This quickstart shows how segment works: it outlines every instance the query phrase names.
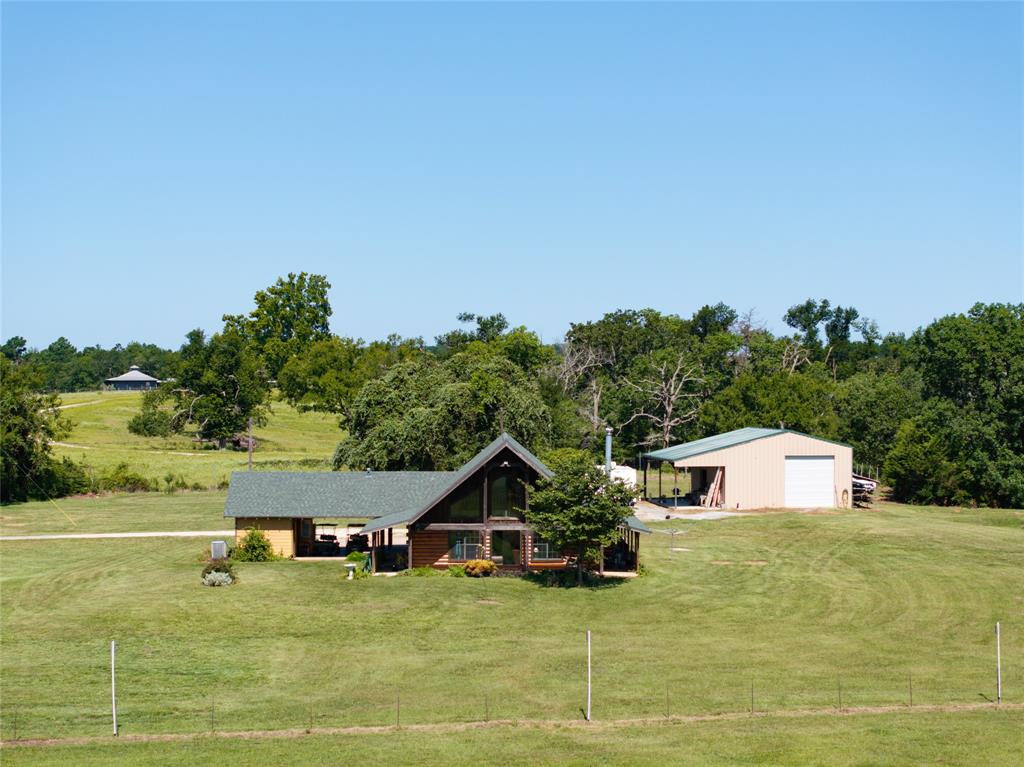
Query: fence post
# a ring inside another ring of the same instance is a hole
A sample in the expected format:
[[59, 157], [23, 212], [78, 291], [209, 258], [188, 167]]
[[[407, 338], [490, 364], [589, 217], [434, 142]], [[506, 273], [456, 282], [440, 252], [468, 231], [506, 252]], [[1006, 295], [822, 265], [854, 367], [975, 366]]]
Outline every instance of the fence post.
[[912, 673], [908, 671], [908, 680], [909, 702], [909, 707], [913, 707], [913, 694], [912, 677]]
[[750, 709], [752, 715], [755, 709], [754, 684], [753, 680], [751, 680], [750, 693]]
[[396, 692], [396, 728], [400, 728], [400, 692]]
[[842, 703], [842, 695], [841, 678], [837, 677], [838, 695], [838, 707], [840, 711], [843, 709]]
[[112, 714], [113, 732], [114, 736], [118, 736], [117, 706], [116, 699], [116, 675], [115, 671], [116, 651], [116, 642], [111, 640], [111, 683], [112, 705]]
[[211, 734], [215, 732], [215, 699], [213, 695], [211, 695], [210, 716], [210, 730]]
[[997, 704], [1001, 704], [1001, 647], [1000, 622], [996, 622], [995, 628], [996, 646], [997, 674], [997, 696], [996, 700]]
[[585, 721], [591, 721], [592, 684], [591, 642], [591, 630], [586, 630], [587, 656], [587, 687], [586, 708]]

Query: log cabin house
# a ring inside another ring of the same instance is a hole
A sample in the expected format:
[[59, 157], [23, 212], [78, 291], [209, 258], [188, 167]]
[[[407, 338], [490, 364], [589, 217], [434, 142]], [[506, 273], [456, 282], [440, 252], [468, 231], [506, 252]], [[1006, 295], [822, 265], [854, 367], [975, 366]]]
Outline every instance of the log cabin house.
[[[568, 557], [547, 543], [528, 526], [523, 510], [529, 508], [529, 486], [552, 472], [535, 456], [509, 435], [504, 433], [457, 471], [275, 472], [236, 472], [232, 475], [224, 516], [234, 520], [237, 542], [252, 528], [263, 530], [278, 555], [305, 559], [328, 550], [340, 557], [353, 548], [368, 549], [375, 573], [427, 566], [442, 569], [474, 559], [490, 559], [503, 569], [524, 570], [560, 569], [570, 564]], [[610, 571], [636, 570], [640, 534], [651, 531], [631, 515], [622, 526], [620, 540], [605, 550], [604, 569]], [[351, 535], [317, 535], [317, 522], [348, 523], [363, 526]]]

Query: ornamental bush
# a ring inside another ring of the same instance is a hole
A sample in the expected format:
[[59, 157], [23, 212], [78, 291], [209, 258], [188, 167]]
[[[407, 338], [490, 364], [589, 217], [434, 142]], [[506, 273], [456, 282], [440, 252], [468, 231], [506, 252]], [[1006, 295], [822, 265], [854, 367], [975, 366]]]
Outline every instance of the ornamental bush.
[[217, 572], [224, 573], [232, 577], [232, 579], [237, 579], [231, 561], [226, 559], [215, 559], [208, 562], [203, 569], [202, 576], [204, 578], [212, 572]]
[[217, 571], [212, 571], [203, 576], [202, 581], [203, 585], [214, 587], [231, 585], [234, 581], [231, 575], [225, 572]]
[[497, 566], [493, 561], [480, 559], [476, 559], [467, 561], [464, 566], [465, 574], [470, 577], [485, 577], [494, 574], [497, 570]]
[[251, 562], [270, 561], [276, 558], [269, 540], [261, 530], [250, 528], [240, 543], [233, 550], [231, 556], [237, 561], [247, 561]]

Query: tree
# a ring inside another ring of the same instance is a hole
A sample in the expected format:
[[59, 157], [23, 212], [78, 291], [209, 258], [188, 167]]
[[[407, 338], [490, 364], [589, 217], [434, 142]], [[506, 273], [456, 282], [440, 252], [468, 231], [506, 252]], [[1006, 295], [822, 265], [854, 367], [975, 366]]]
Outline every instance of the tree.
[[50, 443], [66, 436], [70, 427], [58, 408], [61, 400], [54, 394], [38, 394], [37, 390], [41, 382], [37, 371], [28, 366], [16, 365], [5, 355], [0, 357], [0, 502], [24, 501], [30, 499], [64, 495], [79, 488], [84, 479], [81, 471], [68, 461], [58, 462], [51, 457]]
[[179, 376], [177, 381], [164, 385], [166, 393], [173, 399], [175, 407], [171, 427], [178, 432], [191, 430], [197, 439], [216, 442], [222, 449], [229, 438], [244, 431], [250, 418], [261, 426], [265, 421], [270, 392], [266, 370], [241, 335], [231, 328], [206, 340], [203, 330], [189, 332], [187, 343], [182, 346]]
[[531, 490], [525, 520], [537, 533], [560, 549], [577, 551], [577, 583], [582, 583], [584, 561], [590, 556], [601, 556], [602, 547], [612, 544], [619, 536], [619, 529], [630, 514], [630, 503], [635, 497], [634, 491], [623, 483], [613, 480], [594, 464], [592, 457], [583, 451], [573, 450], [560, 450], [549, 456], [548, 463], [555, 475], [550, 478], [541, 478]]
[[655, 432], [638, 443], [644, 445], [649, 445], [659, 442], [661, 447], [668, 447], [675, 428], [696, 420], [704, 395], [704, 379], [702, 367], [691, 352], [671, 349], [664, 349], [652, 353], [637, 361], [632, 374], [622, 381], [636, 396], [636, 411], [622, 424], [622, 428], [639, 419], [644, 419], [654, 426]]
[[443, 361], [425, 355], [392, 366], [379, 378], [366, 382], [353, 402], [346, 436], [335, 451], [335, 467], [370, 468], [381, 470], [449, 470], [458, 468], [505, 430], [532, 450], [547, 444], [552, 424], [537, 382], [502, 355], [472, 347]]
[[838, 426], [833, 403], [834, 385], [818, 362], [815, 367], [811, 372], [760, 374], [745, 372], [735, 378], [732, 383], [708, 401], [700, 415], [700, 422], [707, 433], [714, 434], [748, 426], [770, 428], [787, 428], [826, 438], [834, 436]]
[[9, 360], [17, 362], [23, 357], [27, 347], [26, 339], [19, 336], [13, 336], [0, 346], [0, 353]]
[[838, 420], [838, 438], [850, 444], [854, 450], [855, 461], [881, 468], [902, 423], [917, 414], [922, 404], [922, 383], [919, 373], [912, 368], [899, 372], [861, 372], [837, 384], [835, 403]]
[[256, 307], [247, 315], [224, 315], [225, 330], [234, 330], [263, 356], [270, 376], [274, 379], [291, 356], [303, 352], [314, 342], [330, 337], [329, 320], [332, 313], [327, 291], [332, 287], [325, 276], [302, 272], [297, 275], [290, 272], [286, 278], [278, 278], [274, 285], [257, 292], [254, 297]]
[[442, 357], [450, 356], [462, 350], [471, 343], [475, 341], [489, 343], [499, 340], [508, 328], [508, 322], [504, 315], [500, 313], [488, 316], [466, 312], [462, 312], [457, 316], [458, 322], [466, 324], [476, 323], [476, 328], [472, 330], [455, 329], [435, 338], [437, 354]]
[[403, 339], [394, 334], [384, 342], [376, 342], [366, 345], [360, 340], [334, 336], [313, 342], [307, 350], [291, 357], [278, 374], [278, 387], [288, 402], [299, 409], [336, 413], [346, 422], [351, 416], [351, 405], [361, 389], [367, 382], [380, 376], [391, 366], [422, 354], [422, 339]]

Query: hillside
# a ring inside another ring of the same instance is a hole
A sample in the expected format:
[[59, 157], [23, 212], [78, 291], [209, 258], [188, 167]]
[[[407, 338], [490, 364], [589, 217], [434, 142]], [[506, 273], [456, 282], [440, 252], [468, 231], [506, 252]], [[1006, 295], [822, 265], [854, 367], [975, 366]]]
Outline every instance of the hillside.
[[[136, 436], [127, 430], [128, 421], [138, 412], [142, 397], [141, 392], [80, 392], [62, 395], [64, 413], [74, 425], [72, 433], [53, 448], [57, 456], [69, 456], [101, 471], [122, 463], [150, 478], [161, 481], [168, 472], [178, 475], [190, 485], [197, 483], [206, 488], [216, 487], [227, 479], [232, 471], [246, 469], [248, 456], [244, 451], [207, 449], [185, 437], [158, 438]], [[283, 401], [274, 401], [267, 425], [253, 431], [259, 445], [254, 453], [254, 469], [328, 470], [335, 446], [342, 435], [335, 417], [316, 413], [300, 413]]]

